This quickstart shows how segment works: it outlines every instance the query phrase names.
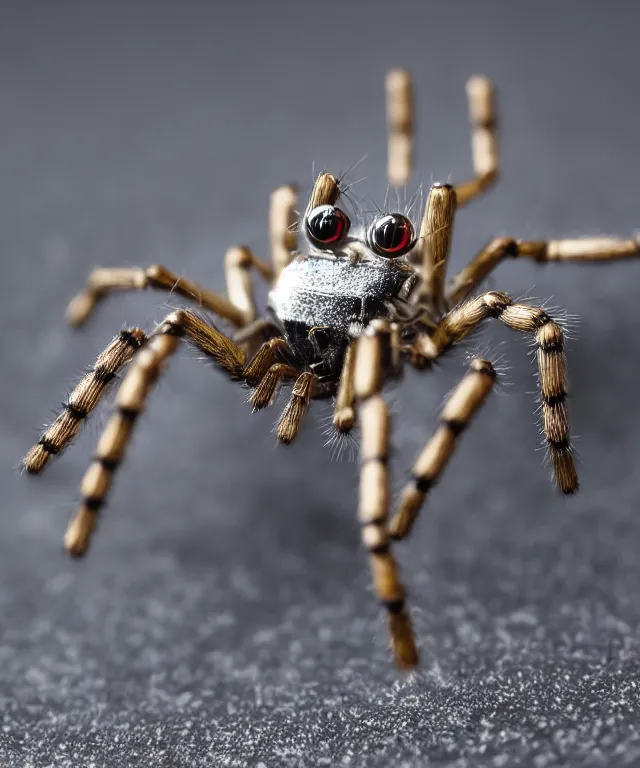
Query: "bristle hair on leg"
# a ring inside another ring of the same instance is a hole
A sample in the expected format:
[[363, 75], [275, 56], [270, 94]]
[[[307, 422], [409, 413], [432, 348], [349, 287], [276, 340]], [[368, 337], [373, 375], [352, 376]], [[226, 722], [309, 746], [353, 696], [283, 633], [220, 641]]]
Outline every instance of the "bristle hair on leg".
[[23, 467], [28, 474], [36, 474], [42, 471], [51, 458], [57, 456], [71, 443], [78, 433], [82, 425], [97, 406], [120, 370], [127, 365], [146, 342], [146, 335], [142, 329], [135, 328], [122, 330], [98, 357], [92, 368], [87, 372], [73, 389], [64, 404], [62, 411], [43, 433], [37, 443], [28, 451], [23, 460]]

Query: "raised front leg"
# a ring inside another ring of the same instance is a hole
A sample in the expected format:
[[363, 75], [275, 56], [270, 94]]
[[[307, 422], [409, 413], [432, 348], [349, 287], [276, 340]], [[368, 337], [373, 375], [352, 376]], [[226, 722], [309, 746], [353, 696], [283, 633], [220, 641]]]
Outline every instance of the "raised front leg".
[[369, 552], [375, 592], [387, 611], [391, 642], [397, 664], [404, 669], [416, 666], [419, 658], [405, 596], [405, 590], [400, 580], [398, 567], [391, 551], [391, 544], [387, 527], [389, 500], [389, 472], [388, 468], [390, 421], [388, 408], [381, 394], [383, 379], [383, 359], [388, 349], [390, 329], [386, 321], [374, 321], [357, 342], [354, 380], [361, 428], [361, 465], [359, 514], [363, 544]]

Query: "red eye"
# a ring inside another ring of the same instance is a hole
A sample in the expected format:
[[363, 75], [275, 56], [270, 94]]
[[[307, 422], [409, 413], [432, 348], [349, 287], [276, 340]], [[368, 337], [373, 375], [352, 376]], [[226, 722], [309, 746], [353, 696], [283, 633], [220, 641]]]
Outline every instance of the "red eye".
[[345, 236], [350, 226], [350, 221], [344, 212], [337, 208], [331, 205], [323, 205], [315, 208], [309, 213], [306, 219], [306, 228], [310, 238], [315, 242], [322, 245], [328, 245], [337, 242]]
[[370, 228], [368, 237], [371, 248], [380, 255], [393, 257], [400, 256], [409, 251], [413, 245], [415, 236], [412, 224], [406, 217], [400, 214], [388, 214], [377, 219]]

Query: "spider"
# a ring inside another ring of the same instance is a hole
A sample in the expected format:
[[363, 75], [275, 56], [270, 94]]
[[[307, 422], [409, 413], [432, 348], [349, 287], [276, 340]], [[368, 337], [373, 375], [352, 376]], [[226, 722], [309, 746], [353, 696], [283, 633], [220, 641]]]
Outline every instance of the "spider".
[[[493, 389], [497, 374], [489, 360], [477, 358], [444, 405], [437, 430], [419, 456], [393, 515], [389, 516], [389, 411], [383, 392], [384, 385], [400, 376], [406, 364], [424, 371], [483, 322], [494, 317], [513, 330], [531, 336], [536, 346], [543, 427], [557, 484], [564, 494], [573, 494], [578, 488], [568, 427], [566, 369], [563, 328], [542, 307], [516, 302], [503, 292], [489, 291], [470, 297], [488, 274], [506, 258], [528, 258], [537, 261], [592, 261], [634, 257], [640, 254], [640, 238], [588, 237], [550, 241], [525, 241], [504, 237], [494, 239], [445, 287], [445, 275], [456, 211], [488, 189], [499, 176], [499, 157], [494, 90], [486, 76], [474, 76], [467, 82], [474, 177], [458, 185], [432, 184], [420, 222], [413, 222], [407, 211], [347, 212], [348, 190], [334, 175], [324, 171], [317, 176], [298, 228], [294, 186], [277, 188], [270, 199], [271, 264], [256, 258], [247, 247], [232, 247], [225, 256], [227, 298], [177, 276], [164, 267], [95, 269], [86, 288], [71, 301], [66, 315], [73, 325], [80, 326], [103, 297], [116, 290], [148, 288], [171, 292], [193, 301], [233, 329], [227, 335], [190, 307], [173, 310], [148, 336], [141, 328], [125, 329], [109, 344], [69, 396], [64, 409], [22, 460], [27, 473], [37, 473], [72, 440], [120, 370], [130, 365], [117, 393], [115, 410], [99, 440], [95, 456], [81, 483], [82, 500], [65, 534], [65, 547], [72, 556], [81, 557], [87, 550], [100, 513], [139, 416], [163, 367], [185, 339], [233, 380], [251, 388], [250, 403], [255, 411], [271, 406], [281, 385], [290, 385], [288, 400], [277, 426], [277, 439], [286, 445], [294, 440], [311, 399], [334, 398], [333, 422], [338, 433], [348, 433], [358, 423], [361, 430], [359, 512], [362, 542], [368, 552], [375, 591], [386, 611], [393, 653], [401, 669], [417, 665], [418, 653], [402, 582], [390, 544], [409, 535], [429, 492], [450, 460], [460, 436]], [[413, 91], [409, 73], [393, 69], [386, 78], [389, 183], [396, 188], [406, 184], [412, 167]], [[258, 317], [253, 295], [253, 270], [271, 284], [266, 315]]]

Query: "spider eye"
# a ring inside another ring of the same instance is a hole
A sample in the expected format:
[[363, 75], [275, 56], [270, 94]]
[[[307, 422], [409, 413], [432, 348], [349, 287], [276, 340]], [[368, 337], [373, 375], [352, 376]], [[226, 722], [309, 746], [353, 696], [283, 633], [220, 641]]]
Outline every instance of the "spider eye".
[[375, 221], [370, 228], [368, 234], [369, 244], [374, 251], [382, 256], [396, 257], [402, 255], [410, 250], [414, 243], [415, 236], [412, 224], [405, 216], [397, 213], [382, 216]]
[[323, 245], [329, 245], [342, 239], [347, 232], [350, 226], [350, 221], [343, 211], [331, 205], [321, 205], [311, 210], [306, 219], [306, 229], [311, 239], [318, 244]]

